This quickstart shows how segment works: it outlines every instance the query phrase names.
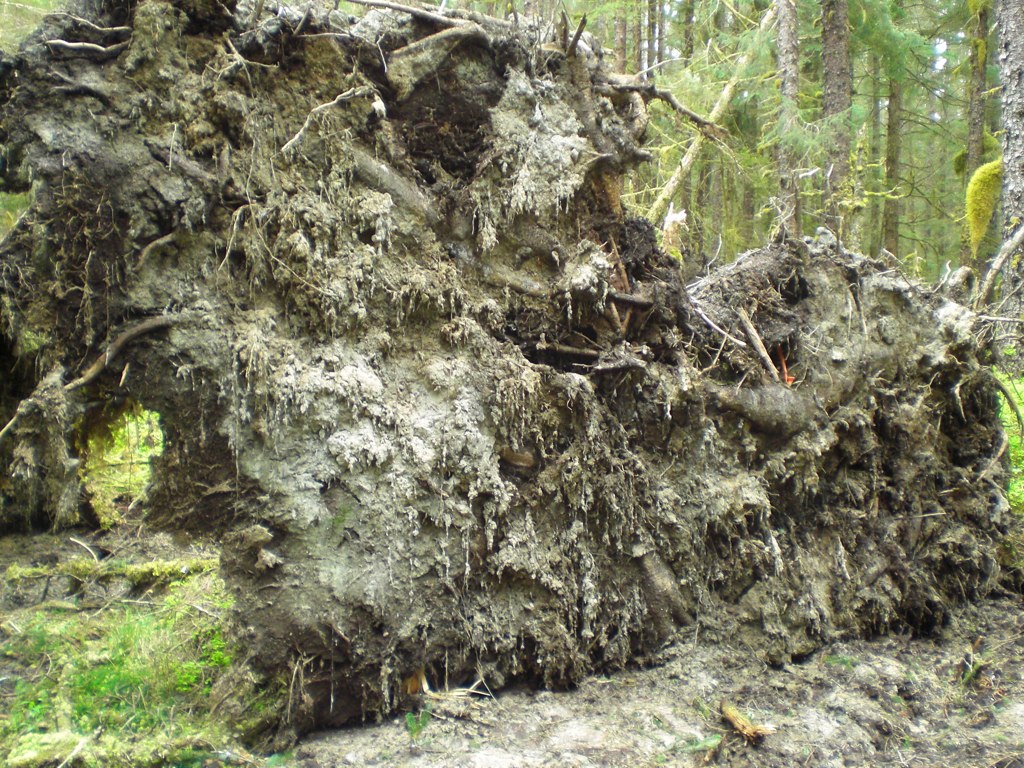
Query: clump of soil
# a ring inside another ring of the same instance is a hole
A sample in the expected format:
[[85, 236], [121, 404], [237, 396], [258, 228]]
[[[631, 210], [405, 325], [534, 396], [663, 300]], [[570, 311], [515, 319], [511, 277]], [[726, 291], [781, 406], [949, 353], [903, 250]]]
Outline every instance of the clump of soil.
[[643, 159], [644, 101], [658, 92], [610, 75], [589, 38], [470, 14], [371, 10], [363, 19], [284, 6], [258, 18], [229, 5], [147, 0], [109, 3], [54, 18], [16, 56], [0, 60], [0, 134], [5, 188], [34, 190], [34, 205], [0, 247], [0, 368], [21, 373], [0, 383], [0, 455], [10, 469], [0, 491], [5, 526], [64, 524], [79, 516], [77, 453], [83, 427], [110, 401], [129, 400], [159, 414], [166, 442], [149, 496], [151, 524], [221, 534], [223, 575], [236, 594], [238, 631], [264, 671], [296, 682], [280, 734], [349, 722], [402, 707], [422, 681], [572, 684], [589, 673], [651, 660], [681, 626], [708, 638], [747, 643], [771, 665], [803, 658], [833, 639], [895, 629], [929, 634], [946, 624], [953, 606], [988, 593], [1000, 575], [992, 552], [1006, 530], [1002, 430], [977, 318], [967, 310], [825, 240], [769, 245], [687, 289], [646, 221], [629, 218], [619, 197], [623, 173]]

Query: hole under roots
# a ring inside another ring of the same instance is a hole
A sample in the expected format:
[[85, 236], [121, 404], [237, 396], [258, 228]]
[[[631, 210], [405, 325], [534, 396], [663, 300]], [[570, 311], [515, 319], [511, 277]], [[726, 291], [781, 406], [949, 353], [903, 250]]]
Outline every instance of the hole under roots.
[[104, 413], [107, 418], [91, 422], [83, 432], [82, 460], [80, 472], [83, 486], [97, 522], [103, 528], [109, 528], [121, 522], [143, 500], [151, 478], [151, 463], [163, 453], [164, 435], [160, 423], [160, 414], [146, 409], [134, 401], [129, 401], [120, 407], [112, 416]]

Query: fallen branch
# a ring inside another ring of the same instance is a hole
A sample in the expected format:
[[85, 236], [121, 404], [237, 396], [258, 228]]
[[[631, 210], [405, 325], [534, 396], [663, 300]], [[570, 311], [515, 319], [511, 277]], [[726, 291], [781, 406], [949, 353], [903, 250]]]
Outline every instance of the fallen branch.
[[429, 11], [423, 9], [383, 0], [349, 0], [355, 4], [397, 11], [408, 14], [416, 18], [450, 26], [461, 26], [469, 22], [458, 18], [454, 18]]
[[994, 282], [1007, 261], [1024, 243], [1024, 224], [1017, 229], [1012, 237], [1004, 243], [986, 273], [974, 303], [974, 310], [978, 310], [989, 302], [989, 296], [994, 286]]
[[749, 316], [742, 306], [737, 309], [737, 314], [747, 336], [757, 353], [760, 360], [767, 371], [774, 381], [781, 383], [780, 376], [757, 331], [751, 321]]
[[79, 378], [64, 386], [65, 391], [72, 391], [88, 384], [97, 378], [102, 372], [116, 357], [127, 344], [140, 336], [172, 325], [179, 320], [180, 316], [168, 315], [162, 315], [145, 320], [121, 333]]
[[[658, 222], [663, 218], [670, 202], [674, 198], [696, 159], [706, 137], [703, 132], [696, 135], [680, 163], [646, 214], [648, 220]], [[759, 26], [755, 43], [736, 63], [732, 76], [718, 98], [712, 111], [708, 117], [708, 121], [713, 124], [720, 120], [731, 102], [732, 96], [752, 57], [760, 47], [759, 42], [765, 36], [775, 17], [775, 9], [773, 5], [764, 15]]]

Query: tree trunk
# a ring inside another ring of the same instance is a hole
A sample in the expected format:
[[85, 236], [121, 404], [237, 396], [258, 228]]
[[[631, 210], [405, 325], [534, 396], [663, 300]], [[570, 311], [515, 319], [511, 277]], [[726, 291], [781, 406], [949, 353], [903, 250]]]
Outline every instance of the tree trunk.
[[643, 0], [635, 0], [631, 6], [632, 14], [632, 34], [634, 50], [634, 72], [641, 72], [644, 68], [643, 24], [644, 16], [644, 9], [645, 5]]
[[781, 224], [790, 236], [799, 237], [801, 233], [801, 218], [799, 192], [796, 175], [797, 160], [791, 148], [793, 134], [798, 128], [798, 98], [799, 54], [797, 9], [794, 0], [776, 0], [775, 6], [778, 14], [777, 47], [777, 58], [781, 95], [779, 138], [777, 158], [780, 186]]
[[[983, 162], [984, 148], [986, 107], [988, 32], [989, 8], [982, 6], [973, 18], [973, 28], [967, 30], [970, 40], [970, 62], [971, 72], [968, 91], [968, 112], [967, 116], [968, 132], [963, 177], [968, 182]], [[983, 271], [988, 260], [981, 250], [974, 254], [968, 233], [964, 228], [961, 239], [961, 263], [967, 264], [971, 263], [976, 271]]]
[[680, 57], [683, 62], [688, 62], [693, 53], [694, 47], [695, 5], [695, 0], [684, 0], [680, 7], [680, 12], [679, 14], [683, 30], [682, 46], [680, 50]]
[[615, 61], [614, 68], [617, 73], [626, 73], [627, 57], [627, 47], [628, 39], [627, 20], [625, 15], [619, 14], [615, 20]]
[[1015, 227], [1014, 222], [1024, 221], [1024, 0], [1004, 0], [999, 5], [997, 13], [1000, 41], [1000, 61], [1002, 81], [1003, 142], [1003, 220], [1007, 230]]
[[865, 183], [869, 194], [867, 214], [861, 244], [870, 256], [876, 257], [881, 249], [881, 201], [879, 196], [881, 176], [878, 167], [881, 160], [882, 123], [881, 112], [882, 93], [881, 88], [881, 61], [879, 55], [872, 55], [870, 64], [871, 102], [867, 166], [869, 169]]
[[[1024, 136], [1024, 0], [1003, 0], [998, 4], [996, 21], [999, 35], [999, 57], [1002, 85], [1001, 99], [1003, 123], [1002, 204], [1004, 233], [1008, 239], [1024, 225]], [[1016, 259], [1017, 265], [1007, 276], [1004, 297], [1006, 304], [1002, 311], [1017, 316], [1024, 314], [1024, 259]], [[1010, 264], [1014, 263], [1013, 253], [1008, 253], [1005, 261]], [[1017, 367], [1021, 367], [1021, 360], [1018, 354]], [[1011, 342], [1010, 346], [1018, 347], [1017, 343]]]
[[[659, 0], [648, 0], [647, 7], [647, 68], [654, 68], [658, 62], [658, 10]], [[646, 77], [653, 77], [654, 73], [652, 70]]]
[[987, 88], [986, 73], [988, 42], [988, 8], [982, 6], [975, 18], [975, 23], [971, 41], [970, 54], [971, 76], [969, 88], [968, 121], [967, 154], [965, 169], [965, 178], [969, 179], [974, 172], [982, 163], [984, 148], [984, 129], [986, 106], [985, 96]]
[[852, 100], [852, 65], [850, 53], [847, 0], [822, 0], [823, 106], [823, 116], [827, 119], [832, 118], [832, 141], [829, 151], [829, 167], [826, 171], [824, 189], [825, 224], [841, 238], [845, 233], [844, 221], [839, 209], [850, 167], [851, 134], [849, 116]]
[[884, 248], [898, 258], [899, 255], [900, 176], [901, 154], [902, 106], [902, 85], [898, 78], [890, 78], [889, 83], [889, 95], [887, 111], [887, 130], [885, 163], [886, 181], [885, 199], [882, 215], [882, 239]]
[[657, 58], [658, 62], [662, 62], [666, 60], [666, 50], [667, 44], [666, 40], [667, 32], [667, 22], [668, 16], [665, 2], [660, 0], [657, 4], [658, 11], [657, 18], [658, 24], [657, 47]]

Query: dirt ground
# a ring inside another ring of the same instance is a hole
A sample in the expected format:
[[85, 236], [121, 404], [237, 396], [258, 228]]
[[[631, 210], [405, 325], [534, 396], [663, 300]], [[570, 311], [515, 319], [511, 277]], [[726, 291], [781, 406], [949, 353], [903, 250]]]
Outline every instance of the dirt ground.
[[[939, 766], [1016, 768], [1024, 765], [1024, 602], [1016, 596], [986, 600], [958, 611], [940, 636], [927, 639], [893, 636], [831, 644], [802, 663], [773, 668], [759, 661], [757, 650], [682, 636], [661, 653], [657, 666], [587, 679], [575, 690], [561, 692], [514, 689], [492, 698], [461, 693], [430, 695], [433, 715], [414, 741], [402, 715], [376, 725], [312, 734], [294, 752], [300, 766], [478, 766], [482, 768], [525, 768], [535, 766], [865, 766]], [[775, 728], [759, 745], [749, 745], [718, 716], [722, 701], [738, 706], [754, 723]]]

